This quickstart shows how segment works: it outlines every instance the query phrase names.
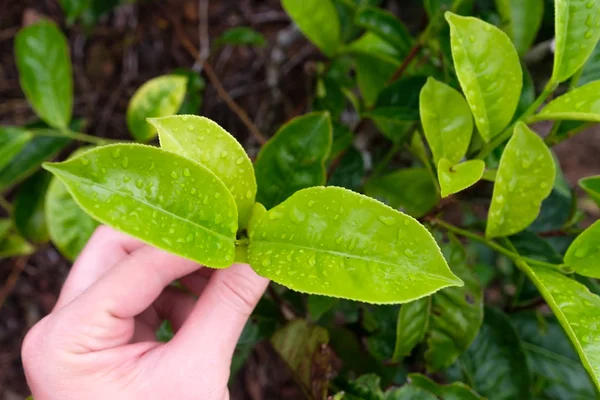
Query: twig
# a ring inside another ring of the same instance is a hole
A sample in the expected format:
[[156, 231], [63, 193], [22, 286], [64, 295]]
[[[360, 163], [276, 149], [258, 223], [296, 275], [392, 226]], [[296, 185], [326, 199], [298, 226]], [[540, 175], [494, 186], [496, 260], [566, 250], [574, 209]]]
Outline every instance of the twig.
[[198, 61], [200, 65], [203, 65], [210, 55], [210, 45], [208, 29], [208, 10], [209, 0], [199, 0], [199, 17], [200, 21], [199, 26], [199, 40], [200, 46], [198, 54], [199, 54]]
[[4, 196], [0, 195], [0, 206], [5, 209], [8, 213], [12, 213], [12, 209], [13, 209], [12, 205], [10, 203]]
[[212, 85], [213, 85], [219, 96], [238, 117], [244, 124], [250, 132], [261, 145], [266, 143], [267, 140], [258, 129], [247, 114], [231, 97], [224, 88], [219, 80], [212, 67], [206, 60], [201, 60], [200, 56], [194, 45], [185, 32], [176, 21], [172, 20], [173, 25], [180, 40], [186, 50], [197, 62], [202, 63], [203, 69]]
[[390, 79], [388, 83], [392, 83], [401, 77], [423, 47], [422, 41], [419, 39], [413, 46], [408, 54], [401, 64]]
[[0, 290], [0, 310], [14, 288], [28, 261], [28, 257], [20, 257], [15, 260], [14, 266], [4, 285]]

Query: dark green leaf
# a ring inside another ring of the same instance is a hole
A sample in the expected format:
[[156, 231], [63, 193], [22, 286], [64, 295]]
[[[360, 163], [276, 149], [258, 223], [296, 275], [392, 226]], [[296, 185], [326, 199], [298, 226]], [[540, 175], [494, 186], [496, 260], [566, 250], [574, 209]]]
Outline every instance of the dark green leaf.
[[356, 68], [357, 82], [363, 97], [365, 103], [367, 107], [371, 107], [375, 102], [380, 93], [382, 92], [398, 67], [399, 63], [368, 54], [358, 54], [356, 57]]
[[411, 385], [425, 390], [437, 396], [442, 400], [484, 400], [484, 398], [479, 395], [470, 388], [461, 382], [456, 382], [446, 385], [442, 385], [421, 374], [409, 374], [408, 379]]
[[222, 33], [215, 41], [217, 45], [251, 46], [261, 47], [265, 47], [267, 43], [265, 37], [259, 32], [250, 27], [240, 26], [231, 28]]
[[196, 261], [207, 266], [221, 268], [232, 264], [234, 257], [234, 242], [237, 229], [237, 211], [233, 197], [223, 183], [209, 170], [197, 163], [175, 154], [149, 146], [129, 144], [119, 144], [93, 149], [62, 163], [45, 164], [45, 168], [57, 175], [65, 184], [79, 205], [96, 219], [159, 248]]
[[516, 399], [525, 400], [531, 398], [529, 374], [527, 372], [527, 361], [518, 336], [509, 319], [500, 311], [493, 308], [486, 308], [483, 324], [477, 337], [467, 351], [448, 372], [452, 380], [462, 380], [470, 383], [477, 392], [494, 400], [511, 400]]
[[281, 4], [292, 20], [299, 28], [305, 36], [327, 56], [331, 56], [338, 51], [341, 41], [341, 32], [340, 23], [335, 6], [332, 0], [282, 0]]
[[332, 128], [329, 114], [318, 112], [298, 117], [283, 125], [261, 150], [256, 159], [255, 168], [258, 187], [257, 200], [267, 208], [271, 208], [283, 201], [295, 192], [303, 188], [325, 184], [326, 175], [325, 162], [330, 152], [332, 140]]
[[366, 7], [361, 9], [356, 13], [355, 20], [356, 24], [376, 34], [394, 46], [401, 54], [405, 55], [409, 52], [412, 45], [412, 39], [408, 31], [402, 22], [392, 14], [376, 7]]
[[[0, 191], [4, 190], [23, 180], [33, 174], [40, 166], [42, 162], [54, 156], [70, 142], [69, 138], [54, 136], [41, 136], [36, 136], [25, 145], [22, 149], [0, 172]], [[51, 131], [52, 135], [57, 132]], [[37, 133], [43, 133], [41, 130]]]
[[584, 85], [593, 81], [600, 80], [600, 43], [597, 44], [589, 58], [583, 67], [581, 74], [578, 81], [578, 86]]
[[67, 128], [71, 118], [73, 99], [72, 69], [67, 40], [58, 27], [53, 23], [47, 20], [42, 20], [20, 30], [15, 39], [15, 59], [19, 72], [20, 84], [27, 99], [39, 117], [51, 126], [58, 128]]
[[13, 203], [13, 216], [17, 231], [26, 239], [34, 243], [43, 243], [49, 241], [49, 236], [45, 216], [45, 206], [44, 199], [52, 176], [45, 171], [38, 171], [20, 186]]
[[32, 137], [30, 133], [23, 129], [16, 127], [2, 126], [0, 129], [0, 170], [6, 166], [23, 148]]
[[1, 220], [0, 218], [0, 242], [4, 240], [12, 227], [12, 222], [10, 219], [6, 218], [2, 218]]
[[326, 313], [334, 307], [340, 300], [339, 298], [317, 295], [309, 295], [307, 299], [307, 306], [311, 319], [316, 322]]
[[496, 5], [502, 21], [502, 28], [510, 37], [518, 52], [521, 56], [525, 54], [534, 41], [541, 24], [544, 11], [544, 0], [496, 0]]
[[24, 239], [16, 234], [10, 234], [0, 242], [0, 259], [21, 256], [28, 255], [32, 254], [36, 249]]
[[203, 103], [203, 93], [206, 86], [205, 81], [199, 73], [193, 70], [181, 68], [182, 69], [176, 69], [173, 73], [187, 78], [187, 85], [185, 97], [182, 104], [177, 113], [182, 115], [191, 114], [200, 114], [200, 109]]
[[156, 339], [157, 340], [164, 343], [169, 342], [174, 336], [174, 332], [171, 324], [168, 320], [164, 320], [156, 331], [155, 333]]
[[331, 149], [329, 157], [329, 160], [333, 160], [339, 156], [343, 151], [349, 148], [353, 141], [354, 136], [351, 130], [345, 125], [334, 121], [332, 122], [333, 132], [333, 140]]
[[600, 175], [598, 176], [592, 176], [580, 179], [579, 182], [579, 186], [584, 189], [586, 193], [590, 196], [591, 199], [595, 201], [600, 208]]
[[404, 304], [401, 308], [397, 320], [396, 339], [393, 357], [395, 361], [399, 360], [405, 356], [409, 355], [413, 348], [422, 341], [429, 326], [431, 301], [431, 296], [430, 296]]
[[371, 178], [365, 185], [365, 193], [370, 196], [381, 200], [392, 207], [404, 211], [414, 217], [418, 218], [424, 215], [438, 203], [439, 197], [437, 190], [429, 172], [426, 168], [407, 168], [379, 177]]
[[342, 156], [337, 166], [329, 178], [327, 185], [343, 187], [352, 190], [357, 190], [361, 183], [365, 173], [364, 168], [364, 162], [361, 153], [354, 147], [350, 147]]
[[393, 357], [396, 338], [396, 326], [397, 328], [396, 318], [399, 313], [399, 307], [396, 305], [380, 305], [363, 309], [363, 326], [370, 331], [370, 335], [366, 339], [367, 351], [377, 359], [381, 361], [389, 360]]

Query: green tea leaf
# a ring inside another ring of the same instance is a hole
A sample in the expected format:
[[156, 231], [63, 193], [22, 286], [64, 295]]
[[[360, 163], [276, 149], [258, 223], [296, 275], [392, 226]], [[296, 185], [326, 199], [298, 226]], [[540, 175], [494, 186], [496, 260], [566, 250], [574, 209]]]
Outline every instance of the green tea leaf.
[[395, 348], [392, 359], [396, 362], [409, 354], [415, 346], [423, 340], [429, 325], [431, 306], [431, 295], [402, 305], [398, 316], [397, 323]]
[[326, 175], [325, 162], [330, 152], [332, 140], [332, 128], [329, 114], [325, 112], [314, 112], [295, 118], [280, 128], [261, 150], [258, 155], [255, 163], [256, 177], [258, 187], [257, 200], [267, 208], [271, 208], [283, 201], [295, 192], [306, 187], [321, 185], [325, 183]]
[[350, 147], [353, 141], [354, 137], [353, 133], [350, 128], [343, 124], [333, 121], [332, 122], [332, 129], [333, 138], [332, 145], [329, 157], [329, 160], [333, 160], [339, 156], [344, 151]]
[[510, 315], [511, 321], [515, 327], [520, 337], [522, 346], [527, 356], [533, 390], [534, 398], [545, 399], [574, 399], [581, 400], [597, 398], [596, 389], [578, 358], [577, 354], [571, 343], [556, 319], [552, 317], [544, 317], [541, 313], [527, 312], [521, 312]]
[[38, 116], [52, 127], [61, 128], [67, 128], [71, 119], [73, 99], [73, 92], [72, 69], [67, 40], [58, 27], [53, 23], [47, 20], [42, 20], [20, 30], [15, 39], [15, 60], [19, 73], [20, 84], [26, 97]]
[[32, 137], [30, 133], [23, 129], [16, 127], [4, 126], [0, 126], [0, 170], [6, 166], [24, 147]]
[[368, 54], [360, 54], [356, 56], [356, 67], [355, 65], [358, 86], [363, 97], [366, 106], [371, 107], [375, 102], [382, 91], [387, 85], [397, 68], [399, 64], [395, 62], [391, 62]]
[[555, 28], [556, 36], [554, 66], [551, 81], [558, 83], [565, 81], [581, 68], [592, 52], [600, 39], [600, 26], [596, 23], [597, 17], [600, 12], [600, 0], [555, 0]]
[[600, 42], [595, 48], [583, 67], [578, 81], [578, 86], [582, 86], [593, 81], [600, 80]]
[[576, 273], [593, 278], [600, 278], [600, 221], [596, 221], [573, 241], [566, 252], [564, 260], [566, 264], [573, 268]]
[[542, 201], [550, 195], [555, 179], [556, 169], [553, 157], [550, 151], [539, 136], [522, 123], [518, 123], [515, 127], [514, 133], [507, 145], [502, 155], [495, 183], [486, 231], [486, 237], [508, 236], [523, 230], [535, 220], [539, 213]]
[[180, 108], [183, 102], [186, 92], [187, 84], [187, 78], [182, 75], [165, 75], [154, 78], [146, 82], [140, 87], [136, 91], [130, 101], [127, 110], [127, 125], [130, 132], [137, 141], [146, 142], [154, 138], [156, 134], [156, 129], [145, 120], [149, 118], [163, 117], [175, 114]]
[[[327, 357], [323, 352], [323, 346], [329, 342], [329, 334], [327, 330], [319, 326], [311, 325], [305, 320], [296, 320], [289, 323], [275, 333], [271, 339], [271, 343], [276, 351], [306, 387], [314, 390], [314, 387], [317, 383], [314, 378], [313, 372], [320, 358]], [[325, 385], [321, 390], [326, 390], [328, 382], [324, 381]], [[330, 362], [327, 358], [324, 362]], [[317, 398], [324, 398], [324, 396], [320, 396]]]
[[456, 382], [446, 385], [442, 385], [432, 380], [423, 374], [408, 374], [408, 379], [411, 385], [425, 390], [437, 396], [442, 400], [484, 400], [484, 398], [476, 393], [462, 382]]
[[467, 351], [459, 359], [448, 372], [451, 380], [467, 380], [477, 392], [492, 399], [505, 400], [521, 399], [525, 400], [531, 398], [529, 374], [525, 372], [527, 367], [527, 361], [518, 336], [508, 317], [497, 309], [486, 307], [483, 324], [477, 337]]
[[518, 52], [522, 56], [525, 54], [534, 41], [541, 24], [544, 12], [544, 0], [496, 0], [496, 5], [502, 21], [501, 26], [503, 30], [507, 33]]
[[313, 321], [317, 322], [321, 317], [335, 306], [340, 300], [339, 298], [317, 295], [309, 295], [307, 299], [307, 307], [309, 314]]
[[593, 199], [600, 208], [600, 175], [598, 176], [592, 176], [580, 179], [579, 182], [579, 186], [584, 189], [587, 194]]
[[4, 168], [0, 170], [0, 191], [4, 190], [20, 182], [30, 176], [39, 169], [42, 162], [53, 157], [68, 144], [72, 141], [68, 138], [55, 136], [36, 136], [24, 145], [21, 150]]
[[442, 370], [452, 365], [461, 354], [467, 350], [477, 335], [483, 320], [483, 290], [475, 274], [468, 266], [466, 260], [466, 252], [458, 240], [452, 239], [451, 243], [443, 247], [444, 254], [453, 272], [465, 282], [464, 286], [456, 288], [448, 288], [440, 291], [432, 296], [430, 319], [427, 337], [428, 349], [425, 354], [427, 369], [432, 372]]
[[598, 95], [600, 91], [600, 81], [595, 81], [574, 89], [548, 103], [539, 114], [534, 117], [537, 119], [565, 120], [585, 121], [600, 122], [600, 99]]
[[0, 242], [0, 259], [28, 255], [32, 254], [36, 249], [24, 239], [17, 235], [13, 234], [9, 234], [5, 239]]
[[49, 236], [45, 216], [44, 198], [52, 176], [45, 171], [38, 171], [20, 186], [13, 203], [13, 216], [17, 231], [26, 239], [34, 243], [43, 243], [49, 241]]
[[384, 305], [370, 306], [364, 305], [362, 308], [362, 319], [361, 324], [368, 333], [368, 335], [364, 340], [366, 343], [366, 349], [373, 357], [381, 362], [388, 360], [393, 357], [397, 333], [397, 317], [399, 314], [400, 306], [396, 304], [391, 305]]
[[518, 104], [522, 86], [522, 72], [517, 52], [506, 34], [494, 26], [473, 17], [463, 17], [447, 12], [446, 17], [450, 25], [452, 54], [458, 78], [468, 103], [475, 118], [475, 122], [481, 136], [486, 142], [504, 129], [511, 120]]
[[384, 202], [393, 208], [401, 210], [416, 218], [423, 216], [437, 204], [439, 199], [435, 185], [430, 174], [426, 168], [405, 168], [380, 177], [374, 177], [367, 181], [364, 188], [367, 195], [378, 199]]
[[354, 147], [350, 147], [341, 157], [337, 166], [329, 178], [328, 182], [328, 186], [337, 186], [352, 190], [357, 190], [361, 184], [365, 174], [363, 157], [359, 151]]
[[1, 220], [0, 218], [0, 242], [6, 238], [9, 233], [9, 232], [12, 227], [12, 222], [10, 219], [6, 218], [2, 218]]
[[470, 160], [454, 165], [448, 160], [443, 158], [439, 160], [438, 167], [438, 177], [440, 185], [442, 197], [446, 197], [452, 194], [457, 193], [473, 185], [479, 181], [483, 175], [485, 168], [485, 163], [481, 160]]
[[48, 189], [45, 200], [46, 216], [46, 223], [50, 239], [63, 256], [72, 261], [74, 261], [82, 250], [97, 227], [100, 224], [92, 218], [78, 205], [69, 192], [66, 187], [56, 176], [52, 180]]
[[405, 54], [409, 52], [412, 45], [412, 39], [408, 31], [402, 22], [392, 14], [380, 8], [374, 7], [365, 7], [358, 10], [355, 16], [355, 20], [356, 24], [374, 33], [382, 38], [395, 47], [400, 53]]
[[190, 115], [172, 116], [152, 119], [148, 121], [158, 130], [161, 147], [166, 150], [176, 153], [201, 164], [213, 172], [227, 187], [235, 199], [238, 210], [239, 226], [244, 228], [249, 220], [257, 189], [253, 165], [243, 148], [236, 139], [216, 123], [204, 117]]
[[267, 42], [264, 36], [259, 32], [250, 27], [242, 26], [231, 28], [222, 33], [214, 42], [218, 45], [249, 46], [264, 47], [266, 46]]
[[340, 23], [334, 3], [330, 0], [282, 0], [281, 4], [292, 20], [307, 38], [326, 55], [331, 57], [338, 49], [341, 44], [341, 32]]
[[563, 275], [557, 271], [542, 267], [530, 266], [521, 262], [520, 264], [526, 271], [552, 310], [573, 344], [584, 366], [590, 375], [596, 387], [600, 389], [600, 311], [600, 297], [591, 293], [587, 287], [580, 283]]
[[407, 302], [425, 296], [445, 287], [463, 284], [450, 271], [430, 233], [412, 218], [389, 208], [375, 200], [341, 188], [329, 187], [316, 187], [298, 191], [283, 203], [267, 212], [250, 233], [249, 258], [251, 265], [258, 273], [294, 290], [314, 294], [320, 294], [374, 303], [396, 303]]
[[426, 138], [432, 152], [436, 165], [441, 158], [446, 158], [452, 163], [457, 163], [463, 159], [469, 146], [473, 129], [473, 119], [468, 104], [460, 93], [451, 87], [430, 77], [425, 86], [421, 89], [419, 101], [421, 120]]
[[223, 183], [207, 168], [183, 157], [154, 147], [130, 144], [119, 144], [94, 149], [61, 163], [45, 163], [45, 168], [56, 175], [65, 184], [77, 203], [88, 213], [99, 221], [140, 239], [151, 245], [209, 266], [218, 268], [230, 266], [234, 257], [234, 242], [237, 229], [237, 212], [233, 197]]

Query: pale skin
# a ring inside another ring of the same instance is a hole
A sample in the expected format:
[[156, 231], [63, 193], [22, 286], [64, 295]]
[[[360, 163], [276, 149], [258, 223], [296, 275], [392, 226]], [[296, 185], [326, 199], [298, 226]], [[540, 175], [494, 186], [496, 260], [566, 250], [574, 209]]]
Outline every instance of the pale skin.
[[[227, 384], [233, 351], [247, 319], [267, 287], [268, 281], [254, 273], [248, 265], [238, 263], [224, 270], [211, 270], [190, 261], [153, 248], [123, 234], [103, 226], [96, 231], [72, 268], [53, 310], [30, 330], [23, 343], [22, 356], [27, 380], [35, 400], [152, 399], [188, 399], [221, 400], [229, 399]], [[176, 333], [169, 343], [158, 343], [153, 334], [164, 318], [170, 320]], [[179, 289], [169, 285], [177, 278], [187, 290]]]

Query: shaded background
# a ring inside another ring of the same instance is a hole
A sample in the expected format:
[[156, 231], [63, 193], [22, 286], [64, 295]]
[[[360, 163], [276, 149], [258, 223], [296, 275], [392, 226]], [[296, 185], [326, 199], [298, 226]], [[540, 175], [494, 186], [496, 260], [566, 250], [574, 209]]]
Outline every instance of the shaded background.
[[[125, 122], [126, 107], [136, 88], [149, 79], [180, 67], [191, 68], [196, 62], [182, 44], [187, 39], [199, 48], [201, 20], [206, 17], [209, 37], [214, 38], [227, 29], [236, 26], [251, 26], [266, 36], [268, 44], [265, 48], [225, 47], [210, 60], [220, 81], [228, 93], [247, 113], [262, 133], [270, 137], [284, 121], [307, 111], [312, 103], [314, 62], [322, 58], [319, 52], [294, 30], [277, 0], [211, 0], [205, 15], [199, 10], [203, 0], [144, 1], [119, 7], [88, 29], [80, 25], [67, 28], [63, 13], [57, 0], [0, 0], [0, 125], [20, 125], [35, 118], [20, 88], [13, 56], [13, 37], [23, 25], [45, 16], [59, 23], [69, 38], [73, 67], [75, 90], [74, 115], [86, 121], [85, 132], [102, 137], [130, 139]], [[28, 393], [20, 361], [20, 345], [26, 330], [51, 310], [70, 265], [50, 244], [41, 247], [32, 257], [0, 261], [0, 399], [23, 399]], [[298, 392], [281, 362], [267, 345], [258, 345], [233, 384], [232, 399], [263, 399], [296, 398]], [[581, 177], [600, 173], [600, 131], [592, 128], [555, 148], [569, 182], [573, 185]], [[200, 113], [216, 121], [236, 137], [253, 158], [259, 147], [240, 120], [221, 99], [208, 80]], [[418, 30], [423, 19], [416, 1], [386, 1], [383, 5], [396, 13], [412, 28]], [[357, 137], [376, 135], [372, 127], [366, 125]], [[588, 207], [590, 213], [596, 213], [595, 207]], [[73, 145], [63, 153], [72, 152]]]

